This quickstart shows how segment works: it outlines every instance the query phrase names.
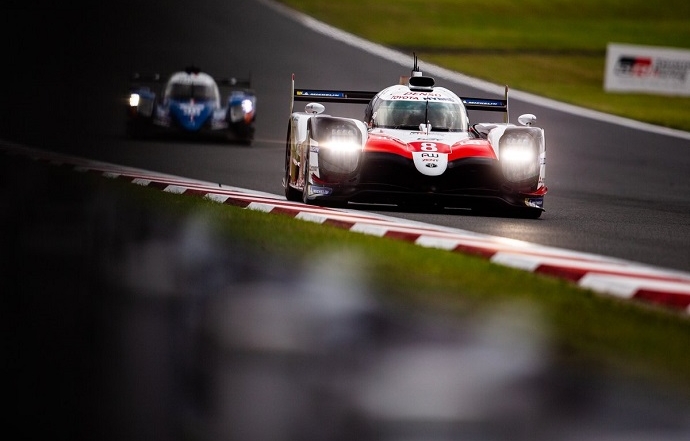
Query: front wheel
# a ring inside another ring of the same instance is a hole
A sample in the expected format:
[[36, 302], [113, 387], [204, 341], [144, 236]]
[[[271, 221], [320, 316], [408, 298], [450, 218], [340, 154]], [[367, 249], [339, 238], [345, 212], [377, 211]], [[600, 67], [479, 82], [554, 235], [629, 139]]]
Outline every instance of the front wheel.
[[315, 202], [309, 199], [310, 180], [309, 173], [309, 154], [307, 153], [306, 157], [301, 160], [301, 164], [304, 170], [304, 184], [302, 190], [301, 197], [302, 203], [311, 205]]
[[502, 216], [506, 217], [510, 217], [520, 219], [536, 219], [540, 218], [543, 212], [543, 209], [524, 207], [518, 208], [511, 208], [503, 212]]
[[480, 216], [499, 217], [525, 219], [536, 219], [540, 218], [543, 212], [543, 209], [524, 207], [512, 207], [508, 208], [497, 206], [486, 206], [484, 207], [478, 207], [472, 208], [472, 213]]
[[534, 208], [524, 208], [526, 209], [521, 209], [516, 216], [525, 219], [536, 219], [540, 218], [543, 212], [543, 210]]
[[292, 176], [291, 174], [292, 164], [292, 157], [291, 134], [291, 129], [290, 125], [288, 126], [286, 143], [284, 180], [284, 186], [285, 196], [287, 200], [297, 202], [302, 199], [302, 194], [297, 190], [293, 188], [290, 184]]

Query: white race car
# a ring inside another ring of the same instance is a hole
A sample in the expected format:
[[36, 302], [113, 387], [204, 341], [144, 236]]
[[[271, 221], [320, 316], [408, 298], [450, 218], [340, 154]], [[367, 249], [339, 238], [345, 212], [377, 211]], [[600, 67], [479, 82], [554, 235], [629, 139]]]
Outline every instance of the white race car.
[[[283, 186], [288, 200], [310, 204], [344, 206], [350, 203], [364, 203], [394, 205], [405, 207], [467, 208], [481, 213], [502, 214], [519, 217], [538, 218], [544, 210], [546, 153], [543, 129], [533, 126], [537, 118], [530, 113], [518, 117], [520, 127], [508, 122], [508, 91], [503, 99], [462, 98], [446, 88], [436, 86], [433, 78], [421, 75], [416, 58], [411, 76], [401, 78], [401, 83], [386, 88], [379, 92], [295, 89], [293, 73], [291, 110], [295, 101], [308, 101], [304, 112], [291, 111], [287, 135]], [[325, 115], [323, 102], [366, 104], [363, 120]], [[470, 123], [467, 110], [495, 111], [504, 112], [503, 123]]]

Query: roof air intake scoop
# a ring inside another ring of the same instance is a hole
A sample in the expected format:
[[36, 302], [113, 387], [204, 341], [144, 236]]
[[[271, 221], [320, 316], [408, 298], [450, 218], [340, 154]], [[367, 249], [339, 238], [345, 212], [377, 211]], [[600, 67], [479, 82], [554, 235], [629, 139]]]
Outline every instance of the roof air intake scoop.
[[432, 77], [420, 76], [414, 76], [410, 77], [408, 85], [410, 90], [425, 91], [432, 91], [435, 83], [435, 81]]

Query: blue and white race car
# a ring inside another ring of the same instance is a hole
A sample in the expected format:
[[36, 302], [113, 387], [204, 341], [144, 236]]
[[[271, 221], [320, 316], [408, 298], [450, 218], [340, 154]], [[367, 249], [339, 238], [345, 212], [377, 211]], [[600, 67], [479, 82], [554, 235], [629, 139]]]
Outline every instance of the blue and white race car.
[[255, 130], [254, 125], [256, 110], [256, 95], [251, 89], [250, 81], [231, 78], [216, 80], [208, 74], [195, 67], [188, 67], [183, 71], [175, 72], [164, 82], [158, 74], [146, 76], [135, 74], [132, 78], [127, 106], [127, 134], [135, 138], [169, 135], [186, 137], [215, 139], [251, 145]]

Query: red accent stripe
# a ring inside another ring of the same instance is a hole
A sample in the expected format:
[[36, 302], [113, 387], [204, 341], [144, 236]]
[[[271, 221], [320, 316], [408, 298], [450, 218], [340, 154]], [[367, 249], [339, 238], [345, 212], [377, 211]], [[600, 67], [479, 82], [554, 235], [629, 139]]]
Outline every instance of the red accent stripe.
[[422, 235], [418, 233], [414, 233], [392, 230], [394, 231], [387, 231], [384, 235], [384, 237], [398, 239], [407, 241], [412, 242], [416, 241]]
[[184, 190], [183, 194], [186, 195], [196, 196], [200, 197], [204, 197], [208, 195], [208, 191], [204, 190], [200, 190], [188, 188]]
[[332, 219], [328, 219], [321, 224], [326, 225], [337, 227], [340, 228], [348, 229], [352, 228], [355, 224], [352, 222], [343, 221], [339, 220]]
[[585, 274], [592, 271], [585, 270], [580, 268], [575, 268], [561, 267], [550, 265], [540, 265], [533, 271], [536, 273], [563, 278], [576, 282], [580, 280]]
[[405, 158], [412, 159], [412, 153], [407, 149], [407, 145], [395, 139], [381, 136], [375, 136], [373, 135], [368, 138], [365, 148], [365, 152], [376, 152], [393, 153]]
[[496, 254], [496, 250], [487, 248], [470, 246], [462, 244], [458, 244], [453, 250], [453, 251], [489, 259]]
[[452, 146], [452, 152], [449, 156], [449, 161], [452, 161], [463, 158], [476, 157], [483, 157], [493, 159], [497, 159], [493, 150], [491, 147], [489, 142], [484, 140], [478, 140], [474, 139], [472, 140], [464, 140]]
[[534, 192], [525, 193], [521, 193], [522, 195], [529, 196], [542, 196], [546, 194], [548, 190], [549, 189], [545, 186], [543, 186], [539, 188]]
[[225, 206], [226, 205], [237, 206], [237, 207], [246, 208], [252, 202], [241, 199], [229, 198], [224, 201]]
[[674, 293], [650, 290], [646, 289], [641, 289], [635, 293], [634, 298], [640, 300], [651, 302], [681, 309], [686, 309], [690, 304], [690, 295], [681, 293]]
[[297, 210], [293, 208], [275, 206], [275, 207], [271, 209], [271, 213], [281, 214], [293, 217], [297, 216], [300, 212], [300, 210]]
[[667, 275], [661, 275], [647, 274], [639, 272], [627, 271], [598, 270], [595, 268], [582, 268], [557, 266], [550, 264], [541, 264], [536, 268], [534, 272], [568, 278], [569, 280], [577, 281], [585, 275], [590, 274], [606, 275], [657, 281], [677, 283], [689, 283], [687, 278], [674, 277]]

